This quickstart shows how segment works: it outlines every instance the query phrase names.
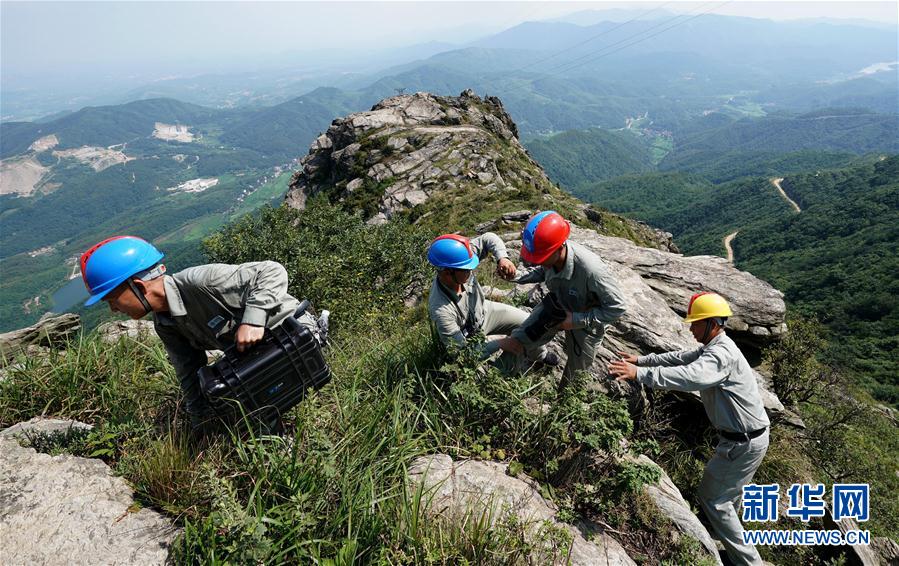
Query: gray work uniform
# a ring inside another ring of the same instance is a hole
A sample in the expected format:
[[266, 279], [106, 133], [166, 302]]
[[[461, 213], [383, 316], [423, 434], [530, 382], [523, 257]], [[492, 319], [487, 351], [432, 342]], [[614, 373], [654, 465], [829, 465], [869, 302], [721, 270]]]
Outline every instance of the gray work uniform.
[[[608, 326], [623, 315], [626, 309], [623, 293], [605, 264], [597, 255], [579, 244], [567, 241], [567, 256], [563, 268], [559, 271], [537, 267], [515, 281], [520, 283], [544, 282], [550, 291], [572, 315], [574, 328], [566, 332], [564, 348], [568, 360], [563, 371], [563, 384], [577, 371], [589, 370]], [[523, 324], [512, 335], [526, 347], [534, 347], [548, 343], [554, 336], [556, 332], [549, 332], [533, 342], [525, 333], [525, 329], [539, 317], [543, 307], [538, 305]]]
[[[694, 350], [645, 355], [638, 358], [637, 380], [648, 387], [681, 391], [698, 391], [709, 419], [716, 430], [743, 434], [767, 428], [770, 424], [752, 371], [747, 361], [734, 342], [723, 332], [704, 345]], [[769, 435], [766, 429], [760, 436], [746, 440], [736, 441], [720, 437], [714, 455], [706, 466], [698, 494], [702, 506], [732, 561], [737, 564], [762, 564], [761, 558], [754, 546], [742, 544], [739, 507], [743, 486], [751, 481], [768, 448]]]
[[[528, 313], [511, 305], [487, 300], [473, 272], [462, 288], [462, 292], [458, 294], [441, 283], [438, 277], [434, 279], [430, 291], [428, 307], [429, 315], [435, 326], [441, 342], [446, 346], [463, 347], [466, 343], [468, 338], [478, 334], [489, 335], [508, 335], [528, 318]], [[497, 261], [507, 257], [508, 253], [502, 240], [495, 234], [489, 232], [470, 240], [472, 251], [482, 260], [492, 253]], [[503, 352], [498, 362], [499, 368], [510, 371], [523, 361], [511, 353]], [[493, 339], [480, 345], [480, 357], [485, 360], [499, 350], [499, 339]], [[538, 347], [535, 351], [536, 358], [540, 358], [545, 349]]]
[[[288, 280], [286, 269], [278, 262], [264, 261], [237, 265], [211, 264], [188, 268], [172, 275], [165, 275], [163, 281], [169, 312], [154, 313], [154, 327], [165, 347], [185, 395], [185, 402], [188, 412], [194, 415], [205, 410], [205, 403], [199, 389], [197, 370], [207, 364], [206, 350], [222, 350], [234, 344], [237, 328], [242, 324], [271, 328], [277, 327], [283, 320], [294, 313], [300, 302], [287, 292]], [[307, 312], [298, 321], [316, 331], [316, 321]]]

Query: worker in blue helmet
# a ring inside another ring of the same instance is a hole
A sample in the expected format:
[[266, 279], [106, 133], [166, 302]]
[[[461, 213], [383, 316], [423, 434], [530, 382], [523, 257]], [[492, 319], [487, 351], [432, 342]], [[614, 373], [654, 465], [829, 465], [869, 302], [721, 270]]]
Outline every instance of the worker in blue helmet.
[[[485, 359], [502, 349], [509, 339], [508, 335], [527, 318], [528, 313], [511, 305], [487, 300], [473, 272], [481, 260], [492, 254], [497, 261], [497, 274], [504, 279], [512, 280], [516, 273], [515, 265], [510, 261], [504, 243], [496, 234], [489, 232], [470, 240], [466, 237], [454, 234], [446, 234], [435, 239], [429, 248], [428, 260], [438, 271], [431, 288], [429, 299], [429, 314], [442, 343], [449, 347], [463, 347], [474, 337], [482, 334], [488, 339], [478, 346], [481, 358]], [[509, 372], [524, 366], [528, 358], [546, 365], [558, 365], [558, 358], [543, 347], [538, 347], [526, 357], [504, 351], [496, 363], [503, 370]]]
[[[105, 301], [113, 312], [123, 313], [136, 321], [152, 312], [156, 332], [164, 344], [185, 396], [185, 406], [194, 428], [201, 428], [211, 415], [207, 404], [200, 391], [197, 371], [207, 364], [206, 350], [223, 350], [233, 344], [241, 352], [262, 340], [266, 328], [274, 328], [296, 311], [300, 302], [287, 292], [288, 282], [287, 272], [281, 264], [271, 261], [254, 262], [237, 265], [215, 264], [197, 266], [169, 275], [161, 261], [164, 255], [150, 243], [135, 236], [118, 236], [101, 241], [82, 254], [80, 262], [82, 276], [90, 296], [85, 305]], [[322, 342], [326, 331], [326, 316], [318, 321], [307, 312], [298, 321], [309, 328]]]

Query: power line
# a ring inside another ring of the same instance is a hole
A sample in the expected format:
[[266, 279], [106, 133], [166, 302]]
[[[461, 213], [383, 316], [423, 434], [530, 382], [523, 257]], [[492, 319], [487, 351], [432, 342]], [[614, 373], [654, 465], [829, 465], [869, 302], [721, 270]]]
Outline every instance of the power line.
[[[549, 76], [554, 76], [571, 70], [582, 65], [581, 61], [588, 60], [592, 62], [642, 42], [706, 14], [730, 2], [732, 0], [726, 0], [722, 2], [688, 18], [664, 28], [655, 33], [645, 36], [625, 45], [621, 44], [631, 40], [642, 34], [652, 31], [681, 17], [689, 14], [681, 14], [662, 23], [642, 31], [630, 37], [604, 47], [596, 51], [564, 64], [559, 68], [557, 68], [555, 73], [550, 73]], [[605, 53], [600, 52], [620, 45], [621, 47]]]
[[544, 58], [530, 63], [519, 68], [509, 71], [510, 75], [527, 69], [554, 58], [561, 54], [577, 48], [598, 38], [611, 33], [633, 22], [638, 20], [651, 13], [654, 12], [671, 3], [671, 0], [645, 12], [608, 30], [606, 30], [587, 39], [563, 49]]
[[[541, 78], [558, 76], [582, 65], [581, 61], [588, 59], [592, 62], [642, 42], [706, 14], [732, 1], [726, 0], [686, 19], [675, 23], [655, 33], [642, 37], [638, 37], [648, 32], [652, 31], [683, 17], [689, 14], [680, 14], [661, 23], [644, 30], [573, 60], [563, 64], [551, 72], [547, 72]], [[530, 84], [524, 84], [507, 90], [504, 94], [509, 94], [525, 88]], [[606, 49], [622, 45], [617, 49], [603, 53]]]

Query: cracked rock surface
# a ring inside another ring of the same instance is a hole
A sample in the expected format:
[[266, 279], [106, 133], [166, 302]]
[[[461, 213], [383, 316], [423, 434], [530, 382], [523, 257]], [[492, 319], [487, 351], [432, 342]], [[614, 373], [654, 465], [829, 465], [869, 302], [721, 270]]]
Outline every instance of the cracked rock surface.
[[65, 455], [51, 456], [20, 445], [18, 437], [29, 432], [40, 431], [49, 432], [88, 426], [70, 421], [36, 419], [0, 432], [0, 556], [0, 565], [39, 564], [46, 565], [139, 564], [143, 565], [166, 564], [169, 547], [177, 533], [169, 520], [153, 510], [139, 508], [134, 502], [133, 491], [122, 478], [115, 477], [108, 466], [100, 460]]
[[600, 565], [627, 566], [636, 565], [622, 546], [608, 534], [600, 533], [588, 540], [580, 530], [573, 526], [556, 521], [555, 517], [557, 510], [553, 504], [542, 497], [536, 483], [525, 475], [520, 478], [507, 475], [507, 464], [497, 462], [466, 460], [454, 461], [449, 455], [435, 454], [417, 459], [409, 470], [409, 477], [412, 487], [422, 487], [422, 498], [426, 503], [429, 513], [457, 520], [465, 517], [467, 512], [485, 505], [495, 510], [490, 519], [495, 522], [512, 513], [527, 524], [529, 530], [536, 531], [546, 522], [569, 531], [573, 538], [569, 556], [540, 557], [536, 563], [569, 564], [575, 566]]

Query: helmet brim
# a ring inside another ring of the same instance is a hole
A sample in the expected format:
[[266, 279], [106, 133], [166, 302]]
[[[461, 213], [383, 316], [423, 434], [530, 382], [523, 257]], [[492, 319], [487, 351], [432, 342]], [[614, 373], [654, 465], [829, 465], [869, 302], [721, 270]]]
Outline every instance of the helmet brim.
[[525, 261], [532, 264], [542, 264], [560, 248], [565, 244], [563, 243], [557, 247], [553, 248], [548, 251], [541, 254], [535, 254], [529, 251], [526, 247], [522, 246], [520, 256]]
[[91, 296], [85, 301], [84, 306], [91, 306], [97, 303], [103, 299], [107, 294], [117, 287], [117, 286], [111, 288]]

